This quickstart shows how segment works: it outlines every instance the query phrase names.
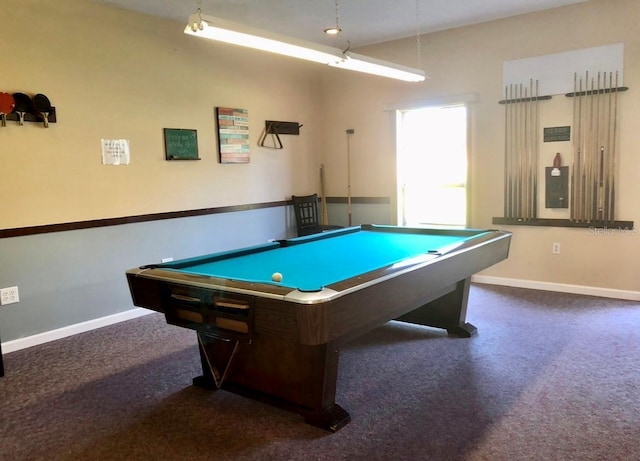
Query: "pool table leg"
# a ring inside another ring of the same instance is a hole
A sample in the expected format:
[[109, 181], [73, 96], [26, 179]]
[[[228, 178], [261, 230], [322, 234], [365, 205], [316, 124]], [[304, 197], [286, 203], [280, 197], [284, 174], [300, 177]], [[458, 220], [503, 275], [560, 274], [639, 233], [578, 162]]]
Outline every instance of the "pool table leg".
[[305, 415], [305, 421], [309, 424], [331, 432], [336, 432], [350, 422], [351, 420], [350, 414], [339, 405], [334, 403], [332, 405], [325, 409], [318, 412], [310, 412]]
[[306, 346], [274, 337], [255, 334], [250, 342], [225, 341], [212, 336], [199, 334], [199, 349], [203, 374], [193, 379], [193, 384], [199, 387], [215, 390], [219, 388], [282, 408], [302, 415], [307, 423], [331, 432], [335, 432], [350, 422], [350, 414], [335, 402], [339, 356], [338, 348], [332, 342], [315, 346]]
[[451, 290], [438, 298], [412, 311], [397, 318], [396, 320], [439, 328], [446, 329], [449, 334], [464, 337], [471, 337], [477, 332], [477, 328], [473, 325], [466, 322], [467, 307], [470, 285], [470, 277], [456, 283]]
[[319, 367], [324, 369], [321, 371], [322, 381], [322, 391], [317, 393], [315, 399], [317, 403], [315, 408], [301, 412], [307, 423], [331, 432], [335, 432], [349, 423], [351, 420], [350, 414], [339, 405], [335, 403], [335, 398], [337, 387], [337, 383], [339, 359], [339, 349], [332, 343], [314, 347], [323, 350], [324, 364]]

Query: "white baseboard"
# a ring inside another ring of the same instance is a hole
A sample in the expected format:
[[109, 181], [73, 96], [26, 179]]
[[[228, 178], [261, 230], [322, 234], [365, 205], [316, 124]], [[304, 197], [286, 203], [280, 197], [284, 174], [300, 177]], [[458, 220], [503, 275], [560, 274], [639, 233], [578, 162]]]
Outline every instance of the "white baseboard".
[[153, 313], [151, 310], [140, 308], [134, 308], [126, 311], [64, 327], [23, 338], [9, 341], [2, 343], [2, 353], [8, 353], [53, 341], [77, 334], [125, 321]]
[[621, 290], [597, 287], [565, 284], [527, 280], [506, 278], [481, 275], [474, 275], [471, 280], [476, 283], [498, 285], [520, 288], [557, 292], [577, 294], [606, 298], [636, 301], [640, 301], [640, 292], [636, 291]]

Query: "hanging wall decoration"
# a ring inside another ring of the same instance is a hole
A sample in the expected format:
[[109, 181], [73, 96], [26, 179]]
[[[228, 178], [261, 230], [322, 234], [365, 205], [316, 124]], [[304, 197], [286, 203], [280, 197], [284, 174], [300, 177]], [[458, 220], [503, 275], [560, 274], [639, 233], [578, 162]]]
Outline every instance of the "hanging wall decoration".
[[216, 117], [218, 132], [218, 142], [220, 163], [249, 163], [250, 159], [249, 129], [248, 118], [248, 111], [244, 109], [218, 107], [216, 110]]
[[130, 161], [130, 141], [127, 139], [101, 139], [102, 151], [102, 165], [129, 165]]
[[197, 130], [193, 129], [184, 129], [164, 128], [165, 156], [166, 160], [199, 160]]

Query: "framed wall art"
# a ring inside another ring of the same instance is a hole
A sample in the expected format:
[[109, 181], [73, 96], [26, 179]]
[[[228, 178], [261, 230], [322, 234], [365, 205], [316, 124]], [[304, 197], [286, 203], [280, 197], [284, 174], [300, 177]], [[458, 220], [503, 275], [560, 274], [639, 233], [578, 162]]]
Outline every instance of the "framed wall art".
[[218, 146], [220, 163], [229, 163], [236, 164], [249, 163], [250, 157], [248, 111], [244, 109], [216, 107], [216, 117], [218, 133]]

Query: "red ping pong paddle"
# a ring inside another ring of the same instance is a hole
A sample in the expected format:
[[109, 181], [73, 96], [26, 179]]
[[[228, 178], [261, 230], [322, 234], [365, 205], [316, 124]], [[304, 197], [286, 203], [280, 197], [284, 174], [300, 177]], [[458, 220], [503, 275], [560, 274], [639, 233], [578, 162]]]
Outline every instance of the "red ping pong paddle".
[[47, 96], [43, 94], [36, 94], [33, 98], [33, 105], [36, 115], [42, 117], [44, 123], [44, 127], [47, 128], [49, 127], [49, 113], [51, 112], [52, 108], [51, 104]]
[[31, 98], [27, 95], [23, 93], [14, 93], [13, 96], [15, 103], [14, 112], [18, 113], [19, 119], [19, 125], [24, 125], [24, 116], [32, 110], [32, 103]]
[[9, 94], [4, 92], [0, 92], [0, 106], [1, 126], [6, 127], [6, 115], [14, 111], [15, 103], [13, 96]]

